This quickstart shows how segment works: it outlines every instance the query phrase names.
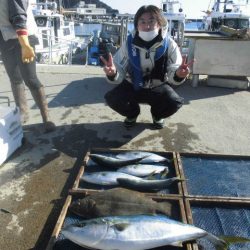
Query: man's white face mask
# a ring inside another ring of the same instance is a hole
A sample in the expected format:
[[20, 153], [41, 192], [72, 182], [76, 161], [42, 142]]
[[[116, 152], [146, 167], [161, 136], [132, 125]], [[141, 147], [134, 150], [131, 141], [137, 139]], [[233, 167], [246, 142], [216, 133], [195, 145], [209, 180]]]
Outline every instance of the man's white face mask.
[[147, 41], [147, 42], [152, 40], [158, 35], [159, 29], [158, 28], [154, 29], [155, 30], [144, 32], [146, 31], [139, 31], [139, 36], [142, 40]]

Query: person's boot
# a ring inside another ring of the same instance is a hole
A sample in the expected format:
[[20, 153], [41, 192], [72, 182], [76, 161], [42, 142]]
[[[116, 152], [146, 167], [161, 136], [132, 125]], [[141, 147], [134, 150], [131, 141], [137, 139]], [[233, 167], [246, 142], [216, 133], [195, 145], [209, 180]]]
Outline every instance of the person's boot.
[[19, 84], [11, 83], [12, 92], [14, 97], [15, 102], [17, 107], [19, 108], [20, 112], [21, 119], [21, 123], [24, 124], [28, 121], [29, 117], [28, 112], [28, 108], [26, 96], [25, 91], [25, 86], [23, 83]]
[[38, 89], [33, 89], [32, 88], [31, 93], [34, 99], [36, 104], [40, 110], [40, 111], [43, 121], [45, 129], [45, 132], [50, 132], [54, 131], [56, 127], [54, 123], [51, 121], [50, 120], [49, 115], [48, 106], [44, 90], [44, 88], [43, 86]]

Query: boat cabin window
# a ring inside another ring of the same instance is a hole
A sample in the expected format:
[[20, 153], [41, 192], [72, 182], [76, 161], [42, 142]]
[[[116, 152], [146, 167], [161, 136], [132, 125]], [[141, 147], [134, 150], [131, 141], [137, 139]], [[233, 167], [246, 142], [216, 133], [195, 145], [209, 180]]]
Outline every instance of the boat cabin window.
[[38, 27], [46, 27], [47, 25], [47, 18], [45, 17], [36, 17], [35, 20]]
[[165, 4], [163, 4], [163, 11], [166, 12], [167, 10], [167, 5]]
[[240, 25], [239, 23], [240, 28], [249, 28], [249, 20], [243, 19], [241, 20], [240, 21]]
[[225, 19], [224, 21], [224, 25], [229, 27], [231, 28], [238, 29], [249, 28], [249, 20], [247, 19], [243, 19], [233, 18], [231, 19]]
[[64, 28], [63, 31], [63, 35], [66, 36], [70, 35], [70, 30], [67, 26], [67, 28]]

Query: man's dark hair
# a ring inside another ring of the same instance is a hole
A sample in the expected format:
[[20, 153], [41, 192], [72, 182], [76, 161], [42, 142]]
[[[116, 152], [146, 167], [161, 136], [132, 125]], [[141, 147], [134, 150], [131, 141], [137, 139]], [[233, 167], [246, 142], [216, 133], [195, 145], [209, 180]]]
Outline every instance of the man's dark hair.
[[157, 21], [160, 26], [163, 27], [167, 25], [167, 21], [163, 15], [162, 10], [157, 7], [158, 6], [150, 5], [145, 5], [141, 7], [140, 7], [136, 13], [134, 17], [134, 27], [137, 31], [138, 21], [138, 19], [145, 13], [149, 13], [153, 15], [153, 16]]

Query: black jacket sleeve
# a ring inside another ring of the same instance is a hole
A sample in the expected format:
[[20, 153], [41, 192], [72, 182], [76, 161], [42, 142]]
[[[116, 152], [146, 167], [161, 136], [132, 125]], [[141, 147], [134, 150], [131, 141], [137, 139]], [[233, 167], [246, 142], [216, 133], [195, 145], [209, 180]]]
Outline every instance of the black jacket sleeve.
[[15, 30], [21, 29], [25, 29], [28, 27], [26, 26], [27, 16], [28, 0], [8, 0], [9, 10], [9, 20], [13, 26]]

